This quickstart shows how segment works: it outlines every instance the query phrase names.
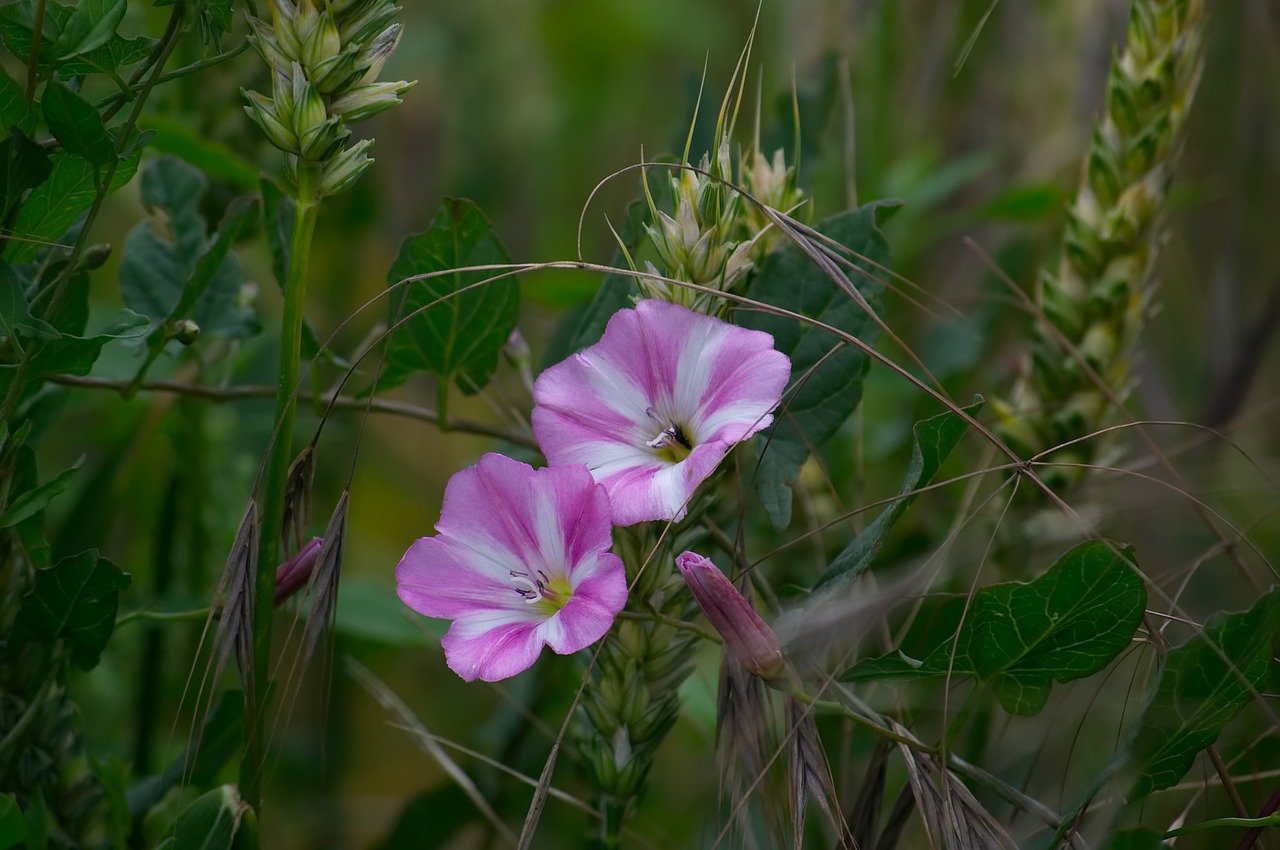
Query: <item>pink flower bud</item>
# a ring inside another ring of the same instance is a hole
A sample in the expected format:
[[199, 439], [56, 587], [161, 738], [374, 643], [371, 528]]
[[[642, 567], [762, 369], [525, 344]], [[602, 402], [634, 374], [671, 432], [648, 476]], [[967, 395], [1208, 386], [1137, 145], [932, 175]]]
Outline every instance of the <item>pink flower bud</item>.
[[783, 673], [784, 661], [777, 636], [753, 608], [751, 604], [711, 560], [687, 550], [676, 558], [676, 564], [706, 618], [724, 639], [725, 647], [753, 674], [767, 680], [778, 678]]
[[307, 584], [315, 567], [323, 539], [315, 536], [291, 558], [278, 567], [275, 582], [275, 604], [278, 605], [293, 595]]

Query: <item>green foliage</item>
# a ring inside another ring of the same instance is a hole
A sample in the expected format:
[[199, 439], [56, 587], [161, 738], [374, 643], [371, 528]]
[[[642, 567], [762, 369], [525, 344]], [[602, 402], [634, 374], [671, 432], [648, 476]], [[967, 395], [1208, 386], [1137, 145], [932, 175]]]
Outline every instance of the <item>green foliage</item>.
[[[915, 491], [928, 485], [969, 427], [966, 419], [953, 411], [949, 410], [929, 419], [917, 422], [913, 428], [913, 441], [911, 458], [897, 499], [889, 504], [848, 546], [838, 554], [818, 583], [816, 589], [826, 586], [838, 580], [851, 581], [863, 573], [869, 566], [883, 543], [888, 532], [915, 499]], [[980, 398], [962, 410], [970, 416], [976, 415], [983, 403]]]
[[1125, 770], [1134, 776], [1128, 796], [1130, 801], [1140, 800], [1149, 794], [1176, 784], [1189, 771], [1197, 754], [1215, 742], [1229, 721], [1266, 686], [1277, 643], [1280, 639], [1280, 590], [1272, 590], [1244, 612], [1215, 614], [1205, 625], [1204, 630], [1168, 654], [1155, 690], [1141, 716], [1132, 740], [1120, 758]]
[[66, 490], [75, 474], [84, 463], [85, 458], [83, 454], [72, 466], [42, 484], [23, 490], [11, 489], [7, 506], [0, 516], [0, 528], [7, 528], [18, 524], [42, 511], [57, 496]]
[[80, 0], [75, 6], [52, 49], [57, 56], [66, 59], [91, 51], [103, 45], [113, 36], [127, 9], [127, 0]]
[[4, 165], [3, 183], [0, 187], [0, 209], [5, 219], [20, 202], [27, 191], [38, 186], [47, 179], [52, 169], [51, 159], [41, 146], [15, 127], [7, 138], [0, 142], [0, 160]]
[[[755, 486], [762, 504], [777, 529], [789, 525], [791, 513], [791, 488], [811, 447], [820, 446], [844, 424], [859, 403], [869, 359], [865, 353], [836, 339], [828, 332], [790, 318], [759, 312], [743, 312], [739, 320], [742, 325], [773, 334], [776, 348], [792, 358], [792, 377], [775, 425], [757, 439], [759, 460]], [[798, 248], [791, 245], [765, 258], [745, 293], [755, 300], [807, 316], [846, 332], [870, 344], [877, 339], [880, 331], [865, 309]], [[879, 280], [885, 273], [875, 266], [890, 266], [889, 248], [876, 222], [885, 205], [878, 202], [834, 216], [818, 224], [816, 230], [853, 252], [860, 272], [848, 272], [848, 279], [873, 308], [883, 287]]]
[[28, 337], [46, 340], [56, 339], [59, 335], [58, 330], [44, 320], [32, 315], [22, 280], [8, 264], [0, 260], [0, 329], [1, 339], [13, 336]]
[[[40, 68], [57, 68], [70, 75], [102, 71], [113, 71], [118, 67], [138, 61], [142, 58], [133, 42], [145, 41], [141, 39], [127, 39], [117, 34], [116, 30], [127, 9], [127, 0], [86, 0], [68, 5], [45, 1], [38, 62]], [[0, 10], [0, 32], [10, 50], [17, 56], [25, 57], [30, 54], [36, 15], [36, 0], [21, 0]]]
[[[498, 356], [515, 326], [520, 291], [515, 280], [509, 277], [486, 283], [500, 271], [467, 271], [438, 275], [401, 284], [391, 296], [390, 322], [393, 327], [404, 320], [388, 339], [386, 368], [377, 386], [384, 389], [400, 384], [413, 372], [427, 370], [436, 376], [442, 388], [453, 381], [468, 395], [486, 386], [497, 364]], [[469, 201], [448, 198], [428, 231], [406, 239], [386, 278], [391, 287], [411, 277], [467, 266], [510, 263], [508, 256], [483, 213]]]
[[51, 132], [67, 152], [81, 157], [98, 168], [107, 164], [115, 155], [115, 146], [95, 108], [58, 81], [51, 81], [46, 87], [41, 104], [42, 112]]
[[223, 691], [206, 717], [198, 734], [184, 752], [174, 760], [159, 774], [142, 778], [127, 790], [128, 811], [137, 814], [147, 812], [158, 805], [171, 790], [184, 784], [196, 787], [203, 787], [215, 781], [219, 772], [241, 749], [243, 743], [244, 701], [240, 691]]
[[27, 837], [28, 829], [24, 818], [13, 795], [7, 794], [0, 794], [0, 850], [6, 850], [17, 845]]
[[35, 112], [27, 102], [22, 87], [0, 68], [0, 131], [7, 134], [12, 127], [18, 127], [28, 132], [34, 128]]
[[223, 785], [200, 796], [177, 818], [170, 837], [159, 846], [165, 850], [230, 850], [241, 825], [246, 807], [234, 785]]
[[33, 588], [24, 600], [19, 621], [20, 628], [37, 639], [47, 641], [62, 640], [70, 651], [72, 663], [86, 671], [95, 666], [115, 626], [119, 594], [131, 578], [94, 549], [60, 560], [55, 566], [35, 571]]
[[165, 327], [180, 319], [194, 319], [202, 333], [225, 338], [245, 337], [256, 331], [252, 310], [239, 304], [240, 290], [245, 278], [239, 262], [231, 251], [233, 243], [257, 216], [256, 201], [244, 197], [231, 203], [217, 229], [210, 234], [199, 207], [208, 182], [199, 170], [177, 158], [165, 156], [149, 162], [142, 175], [142, 200], [154, 217], [152, 223], [140, 223], [128, 235], [120, 268], [120, 287], [127, 305], [157, 323], [151, 339], [153, 349], [166, 342]]
[[[5, 253], [6, 259], [15, 264], [26, 262], [35, 257], [45, 243], [62, 236], [91, 205], [97, 192], [96, 170], [91, 163], [79, 156], [61, 152], [53, 154], [51, 174], [46, 181], [32, 190], [16, 216], [11, 230], [17, 237], [8, 243]], [[136, 154], [119, 162], [108, 188], [110, 194], [131, 181], [139, 161]]]
[[1103, 850], [1160, 850], [1164, 846], [1160, 835], [1144, 828], [1119, 831], [1108, 838]]
[[253, 191], [258, 188], [260, 177], [257, 168], [229, 145], [199, 133], [188, 124], [163, 116], [148, 116], [145, 123], [148, 129], [154, 132], [149, 145], [151, 150], [176, 156], [195, 166], [212, 179], [227, 181], [243, 191]]
[[[918, 659], [900, 651], [864, 660], [843, 673], [846, 682], [892, 678], [921, 679], [945, 676], [971, 676], [990, 686], [1006, 710], [1016, 714], [1033, 714], [1043, 709], [1054, 681], [1062, 683], [1089, 676], [1101, 670], [1128, 646], [1145, 610], [1146, 593], [1128, 550], [1104, 541], [1091, 541], [1073, 548], [1041, 577], [1029, 583], [1011, 582], [979, 589], [958, 630], [942, 634], [930, 623], [932, 638]], [[958, 600], [950, 600], [948, 614], [955, 616]]]

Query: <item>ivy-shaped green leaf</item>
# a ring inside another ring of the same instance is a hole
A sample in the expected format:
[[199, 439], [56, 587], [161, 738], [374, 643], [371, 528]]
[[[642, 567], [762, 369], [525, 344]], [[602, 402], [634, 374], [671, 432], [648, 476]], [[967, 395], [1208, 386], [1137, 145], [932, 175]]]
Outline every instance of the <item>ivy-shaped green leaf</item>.
[[[4, 251], [6, 259], [16, 265], [34, 258], [46, 243], [62, 236], [91, 205], [97, 191], [94, 166], [82, 157], [60, 152], [52, 156], [53, 166], [49, 178], [30, 193], [16, 215], [12, 229], [15, 238], [8, 241]], [[132, 179], [138, 163], [136, 156], [121, 160], [115, 170], [108, 192], [114, 192]]]
[[53, 80], [46, 86], [41, 103], [43, 114], [51, 132], [67, 152], [81, 157], [97, 167], [105, 166], [115, 155], [115, 145], [95, 108], [60, 82]]
[[[66, 60], [60, 66], [60, 73], [69, 76], [94, 74], [92, 73], [113, 74], [121, 69], [137, 64], [150, 55], [158, 40], [144, 36], [128, 37], [115, 34], [105, 43], [89, 51]], [[159, 116], [149, 116], [147, 120], [149, 124], [157, 120]]]
[[[442, 389], [452, 380], [466, 393], [474, 393], [487, 384], [497, 364], [498, 356], [516, 324], [519, 295], [518, 283], [509, 277], [478, 285], [496, 276], [494, 271], [469, 271], [451, 273], [401, 284], [391, 296], [390, 322], [393, 326], [412, 314], [389, 338], [386, 366], [377, 388], [382, 389], [398, 385], [415, 371], [426, 370], [436, 375]], [[448, 198], [428, 231], [405, 239], [387, 277], [390, 286], [414, 276], [468, 266], [509, 263], [508, 256], [483, 213], [471, 201]]]
[[[761, 312], [739, 312], [739, 322], [746, 327], [766, 331], [774, 337], [776, 348], [792, 358], [792, 379], [774, 426], [755, 439], [760, 459], [755, 486], [764, 509], [777, 529], [790, 524], [792, 486], [811, 446], [820, 446], [842, 426], [858, 405], [869, 360], [864, 352], [840, 341], [830, 333], [792, 319]], [[760, 265], [745, 294], [761, 302], [813, 318], [848, 333], [867, 343], [874, 343], [880, 331], [865, 309], [797, 247], [790, 245], [769, 255]], [[886, 205], [878, 202], [825, 219], [815, 229], [863, 258], [855, 261], [864, 273], [849, 272], [846, 277], [873, 308], [884, 285], [878, 281], [885, 274], [875, 266], [890, 266], [890, 248], [877, 226], [877, 215]]]
[[27, 102], [23, 88], [0, 68], [0, 133], [8, 133], [10, 128], [17, 127], [30, 134], [34, 128], [36, 121], [35, 112]]
[[[1010, 582], [979, 589], [958, 632], [933, 630], [930, 643], [915, 649], [921, 657], [912, 657], [903, 650], [858, 662], [841, 677], [848, 681], [890, 678], [929, 678], [948, 675], [973, 677], [990, 686], [1005, 709], [1014, 714], [1034, 714], [1044, 706], [1054, 682], [1062, 683], [1089, 676], [1101, 670], [1129, 645], [1144, 612], [1147, 599], [1144, 586], [1134, 566], [1130, 550], [1105, 541], [1090, 541], [1074, 547], [1041, 577], [1029, 583]], [[941, 619], [955, 618], [963, 600], [950, 600]]]
[[1224, 727], [1266, 685], [1280, 635], [1280, 589], [1265, 594], [1248, 611], [1216, 614], [1207, 621], [1202, 632], [1167, 654], [1156, 689], [1139, 719], [1136, 731], [1120, 760], [1135, 775], [1128, 797], [1131, 802], [1178, 783], [1191, 767], [1196, 755], [1218, 739]]
[[72, 662], [86, 671], [96, 666], [115, 626], [120, 591], [129, 584], [130, 576], [92, 549], [59, 561], [56, 565], [35, 571], [33, 587], [24, 598], [18, 621], [26, 633], [45, 641], [63, 640], [70, 651]]
[[230, 249], [249, 222], [257, 218], [257, 199], [243, 198], [231, 202], [217, 230], [210, 236], [198, 206], [208, 183], [199, 170], [176, 158], [167, 156], [150, 161], [142, 174], [142, 198], [153, 219], [136, 226], [127, 237], [120, 267], [120, 284], [126, 305], [156, 322], [149, 344], [153, 349], [165, 345], [165, 326], [175, 320], [192, 319], [201, 327], [202, 333], [227, 338], [246, 337], [256, 330], [251, 310], [237, 304], [244, 277], [241, 265]]
[[[897, 499], [886, 506], [880, 514], [838, 554], [818, 583], [816, 589], [825, 587], [838, 580], [851, 581], [864, 573], [881, 547], [888, 532], [914, 500], [916, 491], [931, 481], [968, 428], [968, 421], [956, 412], [949, 410], [941, 414], [916, 423], [913, 429], [913, 441], [911, 458]], [[980, 397], [962, 410], [970, 416], [975, 415], [984, 403]]]

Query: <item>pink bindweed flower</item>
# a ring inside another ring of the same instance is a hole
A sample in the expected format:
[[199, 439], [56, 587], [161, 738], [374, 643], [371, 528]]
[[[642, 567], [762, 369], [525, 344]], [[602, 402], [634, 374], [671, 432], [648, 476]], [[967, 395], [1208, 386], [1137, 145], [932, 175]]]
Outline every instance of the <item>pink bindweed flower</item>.
[[785, 665], [777, 635], [762, 619], [749, 602], [711, 560], [691, 551], [687, 551], [676, 557], [676, 564], [704, 615], [724, 640], [725, 647], [749, 672], [766, 680], [776, 679], [784, 673]]
[[407, 606], [426, 616], [454, 620], [442, 641], [448, 666], [465, 680], [500, 681], [532, 666], [545, 644], [561, 655], [578, 651], [602, 638], [625, 603], [627, 590], [622, 560], [607, 550], [612, 546], [609, 504], [605, 491], [582, 465], [538, 469], [492, 452], [474, 466], [454, 474], [447, 486], [436, 536], [415, 540], [396, 568], [397, 593]]
[[532, 424], [540, 446], [551, 464], [585, 464], [608, 491], [615, 523], [622, 526], [649, 520], [680, 520], [691, 495], [734, 445], [768, 426], [790, 374], [790, 359], [773, 348], [773, 338], [667, 302], [644, 300], [633, 309], [619, 310], [609, 321], [601, 341], [543, 372], [535, 382]]
[[291, 558], [279, 566], [276, 573], [274, 602], [279, 605], [307, 584], [316, 564], [322, 543], [322, 538], [314, 537]]

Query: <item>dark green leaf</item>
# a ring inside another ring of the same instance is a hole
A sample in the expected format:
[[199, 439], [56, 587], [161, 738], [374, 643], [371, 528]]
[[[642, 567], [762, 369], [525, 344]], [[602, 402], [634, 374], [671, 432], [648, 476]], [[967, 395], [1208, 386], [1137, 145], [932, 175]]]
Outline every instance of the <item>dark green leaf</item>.
[[129, 584], [130, 576], [92, 549], [59, 561], [55, 566], [35, 571], [33, 588], [24, 598], [18, 622], [26, 631], [42, 640], [63, 640], [71, 651], [71, 659], [80, 669], [88, 670], [96, 666], [115, 626], [120, 591]]
[[433, 629], [437, 621], [422, 623], [421, 619], [408, 616], [393, 587], [387, 584], [358, 576], [343, 579], [342, 592], [339, 596], [334, 621], [335, 631], [345, 637], [395, 647], [417, 647], [429, 645], [433, 634], [423, 629]]
[[16, 128], [10, 131], [9, 137], [0, 142], [0, 161], [4, 166], [3, 184], [0, 189], [3, 194], [0, 204], [0, 216], [7, 220], [11, 212], [21, 203], [26, 192], [38, 186], [49, 177], [52, 167], [50, 158], [43, 148]]
[[[882, 544], [888, 532], [915, 499], [914, 492], [930, 482], [968, 428], [967, 420], [954, 411], [949, 410], [934, 417], [916, 423], [913, 429], [913, 441], [911, 458], [897, 500], [891, 503], [843, 550], [838, 554], [818, 583], [819, 588], [837, 580], [851, 581], [861, 575], [869, 566]], [[976, 415], [984, 400], [979, 398], [963, 409], [970, 416]]]
[[1226, 725], [1266, 684], [1280, 632], [1280, 590], [1272, 590], [1245, 612], [1219, 613], [1207, 621], [1203, 631], [1168, 654], [1156, 689], [1139, 720], [1135, 735], [1119, 760], [1136, 775], [1128, 795], [1131, 802], [1176, 784], [1190, 769], [1197, 754], [1215, 742]]
[[[948, 675], [972, 676], [989, 685], [1007, 711], [1017, 714], [1034, 714], [1042, 708], [1054, 682], [1063, 683], [1096, 674], [1129, 645], [1145, 609], [1146, 591], [1133, 565], [1131, 552], [1104, 541], [1090, 541], [1073, 548], [1041, 577], [1029, 583], [1011, 582], [979, 589], [959, 630], [940, 636], [935, 629], [931, 645], [912, 647], [916, 658], [902, 650], [860, 662], [842, 676], [851, 681], [885, 678], [928, 678]], [[957, 614], [954, 600], [948, 604], [944, 620]]]
[[57, 496], [66, 490], [75, 474], [84, 463], [85, 458], [83, 454], [73, 465], [46, 482], [24, 492], [12, 493], [8, 506], [0, 517], [0, 528], [8, 528], [21, 522], [41, 511]]
[[81, 157], [97, 167], [105, 166], [115, 155], [115, 146], [95, 108], [55, 79], [46, 86], [41, 105], [45, 119], [52, 133], [67, 152]]
[[53, 48], [53, 54], [63, 60], [92, 50], [106, 43], [114, 34], [126, 11], [127, 0], [79, 0]]
[[[760, 312], [739, 312], [740, 324], [773, 334], [776, 348], [792, 358], [792, 378], [775, 425], [755, 440], [760, 457], [755, 489], [774, 526], [781, 529], [790, 523], [791, 488], [810, 449], [828, 440], [852, 414], [860, 400], [869, 359], [861, 350], [844, 344], [827, 332], [791, 319]], [[760, 265], [745, 294], [753, 299], [819, 320], [873, 344], [880, 330], [865, 310], [796, 246], [790, 245], [768, 256]], [[883, 287], [878, 278], [884, 275], [872, 263], [887, 267], [890, 261], [889, 247], [877, 226], [877, 214], [883, 204], [871, 204], [829, 218], [818, 225], [817, 230], [859, 255], [858, 266], [868, 274], [848, 273], [849, 280], [873, 308]]]
[[[31, 51], [35, 17], [36, 0], [21, 0], [15, 3], [0, 8], [0, 34], [11, 52], [25, 61]], [[72, 7], [54, 2], [46, 2], [41, 28], [41, 39], [38, 60], [39, 67], [47, 67], [56, 56], [53, 49], [69, 21], [73, 11]]]
[[[14, 530], [33, 566], [37, 568], [47, 567], [51, 562], [52, 555], [51, 546], [44, 538], [44, 513], [38, 510], [36, 513], [15, 525]], [[35, 452], [28, 443], [20, 446], [15, 459], [10, 487], [10, 492], [21, 493], [36, 489], [39, 485], [39, 480]]]
[[0, 68], [0, 133], [7, 134], [11, 128], [18, 127], [28, 134], [33, 130], [36, 120], [35, 112], [27, 102], [23, 88]]
[[251, 191], [257, 188], [259, 183], [259, 173], [255, 167], [227, 144], [211, 139], [207, 135], [199, 133], [187, 123], [161, 116], [149, 116], [145, 122], [147, 127], [155, 131], [150, 146], [155, 150], [177, 156], [198, 168], [209, 177], [231, 183], [243, 191]]
[[58, 339], [59, 331], [44, 320], [32, 315], [26, 294], [24, 282], [8, 264], [0, 260], [0, 340], [13, 336], [32, 337], [42, 340]]
[[0, 794], [0, 850], [6, 850], [19, 844], [27, 835], [28, 831], [26, 823], [22, 813], [17, 804], [16, 800], [12, 794]]
[[61, 337], [43, 345], [31, 360], [28, 369], [29, 375], [35, 377], [60, 373], [87, 375], [97, 360], [104, 345], [113, 340], [133, 338], [144, 334], [149, 323], [145, 317], [126, 308], [107, 327], [95, 334], [87, 336], [76, 336], [64, 333]]
[[203, 333], [227, 338], [244, 337], [256, 330], [251, 310], [238, 305], [244, 271], [230, 249], [245, 227], [257, 215], [256, 202], [245, 197], [231, 203], [218, 230], [206, 239], [206, 225], [198, 207], [207, 183], [200, 171], [176, 158], [166, 156], [149, 162], [142, 175], [143, 201], [152, 215], [152, 221], [139, 224], [127, 237], [120, 268], [120, 284], [126, 305], [157, 322], [149, 344], [154, 349], [165, 345], [165, 325], [175, 320], [190, 318], [200, 325]]
[[[64, 75], [86, 75], [94, 73], [113, 74], [122, 68], [126, 68], [144, 60], [152, 51], [158, 40], [146, 37], [124, 37], [116, 34], [101, 46], [66, 61], [59, 68]], [[149, 118], [148, 124], [155, 119]]]
[[178, 817], [167, 841], [160, 846], [171, 850], [230, 850], [247, 807], [234, 785], [223, 785], [200, 796]]
[[[391, 296], [390, 320], [393, 325], [413, 313], [389, 338], [386, 369], [378, 384], [379, 389], [399, 385], [413, 372], [423, 370], [434, 373], [443, 386], [454, 380], [465, 393], [474, 393], [487, 384], [497, 364], [498, 356], [516, 323], [519, 294], [518, 284], [510, 277], [475, 286], [495, 276], [495, 271], [455, 272], [400, 285]], [[409, 277], [467, 266], [509, 263], [509, 257], [494, 233], [490, 222], [474, 204], [465, 200], [447, 199], [429, 230], [405, 240], [388, 274], [388, 285], [394, 285]], [[468, 286], [476, 287], [453, 295]]]
[[[12, 228], [16, 238], [10, 241], [5, 252], [6, 258], [15, 265], [34, 258], [45, 243], [62, 235], [90, 207], [97, 192], [94, 167], [83, 158], [60, 152], [53, 156], [53, 168], [49, 179], [32, 191], [18, 212]], [[137, 167], [137, 157], [119, 161], [107, 193], [113, 192], [129, 182]]]

